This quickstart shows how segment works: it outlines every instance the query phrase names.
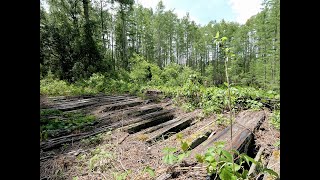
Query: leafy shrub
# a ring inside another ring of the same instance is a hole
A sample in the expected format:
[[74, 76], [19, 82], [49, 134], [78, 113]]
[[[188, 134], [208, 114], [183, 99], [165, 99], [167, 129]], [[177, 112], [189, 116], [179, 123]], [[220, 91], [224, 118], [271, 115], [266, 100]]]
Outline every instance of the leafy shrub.
[[89, 79], [85, 81], [87, 85], [87, 87], [88, 87], [95, 90], [96, 92], [100, 92], [103, 91], [106, 86], [106, 80], [105, 76], [99, 73], [94, 73]]
[[178, 64], [174, 63], [172, 63], [170, 64], [164, 68], [161, 74], [161, 78], [162, 80], [165, 84], [165, 86], [177, 86], [179, 84], [178, 79], [178, 77], [181, 72], [181, 68]]
[[280, 110], [275, 110], [272, 114], [270, 120], [270, 124], [274, 126], [276, 129], [280, 130]]
[[77, 87], [62, 80], [53, 79], [49, 77], [50, 78], [44, 78], [41, 80], [40, 81], [40, 94], [53, 95], [53, 96], [60, 95], [67, 95], [82, 94], [82, 92], [81, 88]]
[[150, 81], [153, 80], [153, 84], [162, 84], [162, 82], [155, 82], [161, 78], [156, 78], [160, 76], [161, 72], [160, 68], [156, 65], [148, 62], [143, 58], [138, 55], [136, 55], [131, 58], [130, 62], [132, 62], [132, 66], [131, 70], [130, 75], [131, 80], [135, 83], [141, 84], [145, 84]]
[[[96, 120], [95, 116], [91, 115], [87, 115], [82, 113], [74, 112], [63, 112], [59, 110], [41, 110], [40, 113], [40, 137], [41, 139], [45, 139], [49, 136], [54, 136], [55, 132], [58, 130], [70, 130], [70, 131], [83, 128], [87, 125], [92, 123]], [[52, 117], [54, 117], [49, 119], [50, 115]]]
[[247, 155], [245, 154], [239, 154], [236, 150], [234, 152], [238, 161], [234, 163], [233, 153], [230, 151], [224, 150], [224, 142], [215, 142], [213, 147], [209, 148], [204, 155], [197, 154], [196, 157], [197, 161], [206, 165], [207, 172], [210, 176], [214, 175], [222, 180], [240, 180], [251, 179], [250, 175], [248, 175], [248, 170], [245, 169], [243, 164], [246, 163], [250, 166], [250, 162], [256, 164], [259, 168], [258, 169], [263, 173], [268, 173], [274, 176], [278, 177], [279, 175], [274, 171], [263, 166], [262, 161], [256, 161]]

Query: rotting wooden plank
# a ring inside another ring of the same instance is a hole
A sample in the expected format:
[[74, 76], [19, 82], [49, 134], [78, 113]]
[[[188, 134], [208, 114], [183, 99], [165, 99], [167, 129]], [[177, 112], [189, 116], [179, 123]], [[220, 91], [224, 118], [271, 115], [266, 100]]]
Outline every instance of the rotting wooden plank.
[[78, 101], [92, 99], [92, 100], [96, 100], [104, 98], [116, 98], [113, 96], [103, 96], [99, 95], [101, 96], [96, 96], [80, 97], [66, 97], [63, 99], [55, 100], [57, 99], [50, 100], [50, 98], [47, 99], [50, 101], [50, 102], [52, 106], [63, 105], [63, 104], [74, 103]]
[[[265, 115], [264, 111], [245, 111], [240, 113], [236, 116], [235, 122], [233, 125], [233, 149], [236, 149], [240, 151], [240, 152], [247, 149], [248, 143], [252, 138], [253, 136], [251, 132], [256, 130], [261, 124], [264, 120], [265, 119]], [[230, 136], [230, 125], [223, 130], [219, 132], [218, 132], [210, 138], [202, 143], [192, 150], [190, 156], [185, 160], [190, 161], [195, 161], [194, 157], [195, 157], [196, 154], [204, 154], [207, 150], [209, 148], [215, 143], [213, 142], [222, 141], [226, 142], [225, 149], [231, 149]]]
[[68, 111], [76, 109], [83, 108], [89, 106], [95, 105], [95, 104], [99, 105], [104, 104], [111, 104], [117, 102], [117, 103], [122, 102], [128, 101], [134, 99], [132, 98], [107, 98], [103, 99], [86, 99], [75, 101], [76, 102], [62, 103], [61, 105], [57, 105], [52, 108], [64, 111]]
[[196, 130], [192, 134], [188, 135], [185, 139], [190, 145], [189, 150], [196, 148], [199, 145], [205, 141], [210, 137], [211, 137], [216, 134], [216, 131], [217, 127], [211, 125], [215, 122], [210, 122], [212, 123], [207, 124]]
[[[161, 113], [164, 113], [167, 111], [163, 111], [161, 112], [162, 108], [161, 107], [153, 106], [154, 107], [150, 107], [150, 109], [147, 109], [149, 113], [148, 115], [145, 111], [140, 111], [140, 115], [138, 117], [138, 115], [133, 117], [129, 116], [126, 113], [122, 114], [121, 109], [120, 110], [116, 110], [118, 113], [111, 114], [110, 116], [101, 118], [97, 121], [100, 122], [94, 127], [100, 127], [108, 125], [113, 128], [117, 128], [123, 126], [129, 125], [147, 118], [152, 118], [152, 115], [157, 115]], [[152, 110], [152, 111], [149, 110], [153, 109]]]
[[[235, 149], [239, 149], [243, 143], [244, 141], [248, 140], [252, 136], [251, 132], [255, 131], [258, 127], [259, 128], [262, 123], [265, 119], [265, 115], [264, 111], [246, 111], [239, 113], [236, 117], [235, 122], [233, 125], [233, 130], [232, 128], [233, 134], [233, 148]], [[200, 146], [202, 152], [206, 151], [209, 147], [213, 145], [213, 143], [217, 141], [221, 141], [228, 142], [228, 144], [226, 144], [227, 149], [231, 149], [230, 144], [231, 146], [230, 139], [230, 126], [229, 126], [219, 133], [217, 133], [212, 139]]]
[[60, 146], [65, 143], [75, 142], [88, 137], [93, 136], [98, 134], [103, 133], [107, 131], [113, 130], [113, 128], [108, 125], [107, 125], [95, 129], [91, 131], [81, 133], [77, 134], [73, 134], [52, 139], [40, 143], [40, 149], [44, 151], [46, 151]]
[[[247, 110], [238, 114], [236, 117], [235, 122], [233, 125], [233, 136], [234, 136], [232, 144], [234, 148], [234, 149], [238, 149], [240, 153], [247, 148], [248, 144], [253, 136], [252, 132], [255, 132], [260, 126], [265, 119], [265, 115], [264, 111], [251, 111]], [[214, 142], [219, 141], [223, 141], [227, 142], [225, 149], [230, 149], [231, 145], [230, 141], [228, 141], [230, 138], [230, 126], [227, 127], [227, 128], [213, 136], [213, 137], [201, 144], [191, 151], [191, 153], [189, 157], [184, 160], [186, 164], [191, 164], [195, 161], [194, 156], [195, 158], [195, 154], [204, 154], [207, 150], [208, 148], [212, 146]], [[169, 176], [168, 173], [164, 173], [168, 175], [165, 176]]]
[[[105, 101], [99, 102], [90, 106], [83, 108], [84, 111], [97, 115], [100, 114], [103, 109], [103, 106], [116, 104], [117, 103], [122, 103], [135, 100], [142, 100], [139, 98], [124, 98], [119, 99], [110, 101]], [[124, 107], [124, 109], [128, 108], [129, 107]], [[145, 104], [145, 101], [144, 102]]]
[[157, 125], [161, 123], [163, 123], [170, 120], [174, 117], [174, 114], [170, 112], [163, 114], [152, 118], [143, 120], [134, 124], [129, 125], [126, 129], [129, 133], [134, 133], [146, 128]]
[[[154, 105], [143, 105], [139, 107], [131, 107], [127, 108], [124, 110], [120, 109], [120, 110], [111, 111], [110, 113], [105, 113], [104, 116], [100, 117], [102, 116], [99, 117], [93, 122], [86, 124], [85, 127], [90, 128], [96, 127], [100, 127], [104, 125], [109, 124], [118, 120], [121, 118], [124, 118], [130, 114], [135, 112], [134, 117], [139, 117], [137, 116], [142, 115], [160, 110], [163, 108], [161, 107], [160, 107], [156, 104], [152, 104]], [[67, 135], [73, 132], [72, 130], [66, 129], [57, 129], [59, 130], [52, 131], [53, 137], [57, 137]], [[56, 117], [54, 118], [58, 118], [60, 117]]]
[[108, 98], [113, 97], [117, 98], [122, 97], [136, 97], [138, 96], [124, 95], [109, 95], [101, 94], [97, 94], [95, 95], [88, 95], [72, 96], [60, 96], [50, 97], [46, 97], [48, 100], [54, 103], [63, 102], [73, 101], [82, 99], [97, 98]]
[[172, 113], [174, 109], [169, 109], [171, 110], [164, 110], [144, 115], [138, 118], [135, 118], [130, 121], [126, 121], [107, 124], [103, 125], [100, 127], [95, 128], [94, 130], [77, 134], [73, 134], [59, 137], [48, 140], [40, 143], [40, 149], [44, 150], [48, 150], [59, 146], [64, 143], [69, 143], [73, 141], [73, 142], [101, 133], [118, 128], [127, 124], [128, 124], [141, 121], [148, 121], [153, 122], [151, 121], [160, 122], [163, 120], [165, 121], [173, 117]]
[[[104, 122], [99, 121], [95, 121], [94, 124], [86, 126], [88, 127], [95, 128], [104, 128], [113, 129], [135, 122], [135, 121], [132, 122], [128, 116], [129, 120], [128, 121], [124, 121], [123, 123], [120, 122], [116, 123], [112, 123], [115, 122], [115, 118], [112, 119], [112, 117], [117, 116], [117, 114], [114, 114], [109, 120], [105, 120]], [[68, 135], [73, 131], [69, 131], [65, 130], [65, 132], [63, 132], [58, 136], [49, 140], [48, 142], [50, 142], [57, 141], [61, 139], [78, 137], [78, 135]], [[151, 117], [155, 117], [160, 114], [160, 115], [165, 113], [172, 112], [170, 111], [164, 111], [162, 112], [156, 112], [148, 114], [141, 114], [140, 120], [145, 119]], [[156, 106], [150, 106], [150, 108], [154, 107], [158, 107]], [[148, 108], [144, 108], [143, 110], [148, 110]], [[140, 119], [136, 119], [137, 122]], [[83, 133], [79, 133], [82, 134], [83, 136]], [[131, 119], [133, 119], [132, 117]], [[94, 125], [96, 126], [93, 126]]]
[[214, 135], [215, 133], [216, 132], [211, 129], [210, 129], [206, 131], [202, 134], [193, 140], [190, 144], [190, 145], [189, 149], [191, 150], [195, 148], [209, 138], [210, 135]]
[[107, 119], [115, 118], [118, 119], [124, 116], [136, 117], [157, 111], [159, 111], [163, 109], [162, 107], [156, 104], [146, 105], [141, 105], [132, 107], [128, 107], [123, 109], [113, 110], [115, 111], [110, 111], [100, 114], [98, 118], [99, 118], [100, 121]]
[[145, 141], [149, 143], [150, 143], [157, 140], [158, 139], [163, 135], [164, 135], [170, 132], [177, 132], [179, 130], [184, 129], [189, 126], [194, 119], [195, 119], [195, 115], [193, 114], [189, 115], [184, 118], [182, 118], [170, 125], [164, 127], [154, 132], [148, 140]]
[[163, 109], [159, 111], [157, 111], [140, 116], [132, 118], [125, 119], [127, 120], [118, 121], [117, 124], [121, 124], [124, 126], [120, 129], [127, 130], [136, 125], [138, 124], [136, 123], [141, 123], [142, 121], [149, 120], [156, 117], [170, 113], [170, 114], [174, 112], [174, 109]]
[[122, 108], [135, 106], [143, 103], [145, 101], [138, 98], [134, 98], [136, 99], [129, 99], [129, 100], [113, 102], [113, 103], [101, 106], [95, 110], [95, 113], [103, 113], [109, 111], [115, 110], [118, 109], [122, 109]]
[[96, 104], [98, 105], [116, 102], [117, 101], [124, 101], [132, 99], [137, 99], [134, 97], [117, 97], [109, 96], [111, 97], [103, 96], [101, 97], [95, 97], [84, 99], [70, 100], [72, 101], [64, 102], [54, 103], [47, 107], [46, 109], [56, 109], [65, 111], [70, 110], [81, 108], [89, 106]]
[[183, 116], [178, 116], [180, 117], [175, 118], [164, 123], [158, 124], [160, 125], [153, 126], [143, 130], [144, 131], [142, 131], [139, 133], [148, 134], [146, 133], [151, 133], [164, 127], [167, 126], [171, 125], [181, 120], [187, 116], [185, 113]]

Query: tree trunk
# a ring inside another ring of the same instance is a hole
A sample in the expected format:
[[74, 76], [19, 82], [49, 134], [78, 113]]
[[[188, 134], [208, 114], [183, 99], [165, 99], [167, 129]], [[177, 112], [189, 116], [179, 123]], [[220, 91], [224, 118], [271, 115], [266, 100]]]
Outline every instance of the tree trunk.
[[101, 28], [103, 43], [105, 52], [106, 50], [106, 45], [105, 41], [104, 26], [103, 13], [103, 9], [102, 0], [100, 0], [100, 9], [101, 23]]

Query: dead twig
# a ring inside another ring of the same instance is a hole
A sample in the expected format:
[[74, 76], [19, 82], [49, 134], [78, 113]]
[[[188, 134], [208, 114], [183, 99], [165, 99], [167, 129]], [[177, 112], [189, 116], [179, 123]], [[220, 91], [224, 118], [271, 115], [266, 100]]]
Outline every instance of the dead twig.
[[130, 134], [129, 133], [127, 134], [126, 135], [124, 138], [121, 139], [123, 140], [119, 140], [121, 141], [117, 144], [121, 144]]

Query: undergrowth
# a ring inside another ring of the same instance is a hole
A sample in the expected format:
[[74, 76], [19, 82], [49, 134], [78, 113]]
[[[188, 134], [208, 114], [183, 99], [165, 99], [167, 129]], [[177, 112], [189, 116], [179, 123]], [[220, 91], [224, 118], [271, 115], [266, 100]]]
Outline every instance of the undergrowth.
[[[105, 94], [128, 94], [137, 95], [143, 97], [145, 90], [152, 89], [163, 91], [164, 97], [173, 99], [174, 103], [179, 106], [187, 112], [197, 109], [202, 109], [205, 115], [210, 115], [216, 113], [222, 113], [228, 110], [228, 98], [226, 98], [228, 91], [226, 85], [216, 86], [207, 82], [206, 77], [200, 75], [200, 73], [188, 67], [183, 67], [173, 63], [162, 69], [139, 56], [137, 55], [130, 59], [131, 66], [130, 72], [119, 68], [119, 73], [115, 76], [111, 77], [107, 74], [95, 73], [90, 78], [71, 83], [57, 79], [50, 73], [45, 77], [40, 80], [40, 93], [47, 96], [68, 95], [78, 95], [104, 93]], [[232, 84], [232, 77], [230, 81], [231, 100], [230, 105], [236, 111], [247, 109], [258, 110], [262, 109], [266, 107], [272, 110], [280, 110], [280, 97], [279, 90], [275, 89], [265, 89], [246, 86], [241, 86]], [[271, 123], [277, 127], [277, 123], [279, 120], [279, 116], [275, 115]]]
[[93, 123], [96, 119], [95, 116], [91, 115], [87, 115], [83, 113], [79, 112], [63, 112], [59, 110], [46, 109], [42, 109], [41, 111], [40, 109], [40, 140], [45, 140], [49, 137], [53, 137], [58, 133], [60, 133], [66, 131], [80, 130], [82, 128]]
[[[212, 147], [208, 148], [204, 155], [198, 154], [197, 153], [195, 157], [199, 163], [203, 164], [206, 167], [207, 175], [215, 179], [218, 177], [222, 180], [240, 180], [257, 179], [252, 174], [248, 174], [249, 170], [245, 169], [245, 162], [249, 166], [255, 163], [259, 172], [256, 174], [265, 173], [269, 174], [274, 177], [280, 177], [277, 173], [263, 165], [261, 158], [257, 161], [250, 157], [244, 153], [240, 153], [235, 150], [225, 150], [225, 142], [215, 142]], [[171, 166], [176, 164], [182, 161], [190, 155], [190, 146], [187, 142], [183, 140], [181, 134], [177, 134], [177, 138], [180, 142], [180, 146], [181, 150], [175, 149], [177, 148], [165, 147], [163, 150], [163, 162]], [[234, 172], [232, 166], [234, 166]], [[231, 156], [234, 155], [234, 158]], [[233, 163], [233, 159], [235, 160]]]

